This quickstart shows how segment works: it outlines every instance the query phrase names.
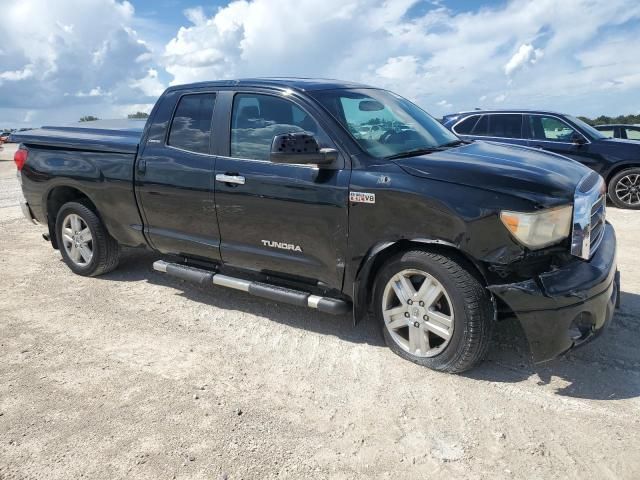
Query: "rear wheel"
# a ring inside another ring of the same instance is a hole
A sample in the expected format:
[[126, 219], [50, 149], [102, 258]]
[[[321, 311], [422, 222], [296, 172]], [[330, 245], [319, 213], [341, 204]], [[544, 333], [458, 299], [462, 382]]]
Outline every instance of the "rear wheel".
[[58, 213], [56, 221], [56, 230], [59, 248], [64, 261], [74, 273], [85, 276], [97, 276], [111, 271], [117, 267], [119, 256], [119, 246], [115, 239], [111, 237], [100, 219], [93, 210], [83, 203], [79, 202], [70, 202], [63, 205]]
[[481, 361], [487, 352], [492, 333], [494, 310], [490, 295], [476, 277], [463, 266], [461, 261], [449, 256], [421, 250], [404, 252], [390, 261], [379, 272], [374, 293], [375, 311], [382, 328], [385, 340], [390, 349], [400, 356], [415, 363], [440, 371], [455, 373], [470, 369]]
[[612, 202], [619, 208], [632, 209], [640, 209], [640, 168], [634, 167], [620, 171], [612, 177], [609, 183], [608, 190], [609, 196]]

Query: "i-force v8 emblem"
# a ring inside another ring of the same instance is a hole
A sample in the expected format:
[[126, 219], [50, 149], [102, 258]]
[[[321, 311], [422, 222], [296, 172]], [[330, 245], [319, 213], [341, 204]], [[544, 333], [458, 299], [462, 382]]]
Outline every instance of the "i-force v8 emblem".
[[375, 194], [371, 193], [363, 192], [350, 192], [349, 198], [351, 202], [358, 203], [371, 203], [371, 204], [375, 203]]

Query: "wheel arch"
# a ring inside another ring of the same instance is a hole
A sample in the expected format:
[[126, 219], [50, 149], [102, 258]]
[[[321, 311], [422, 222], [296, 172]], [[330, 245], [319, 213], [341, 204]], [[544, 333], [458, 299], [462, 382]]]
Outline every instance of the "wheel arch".
[[73, 201], [80, 201], [95, 212], [98, 216], [96, 205], [86, 193], [77, 187], [65, 185], [57, 185], [50, 189], [45, 196], [45, 211], [51, 244], [54, 249], [59, 249], [59, 245], [55, 226], [58, 213], [64, 204]]
[[353, 316], [355, 324], [364, 318], [371, 304], [373, 288], [376, 276], [381, 267], [391, 258], [399, 253], [415, 249], [421, 249], [454, 256], [464, 264], [475, 277], [484, 285], [488, 284], [486, 276], [481, 265], [470, 256], [464, 252], [454, 244], [445, 241], [423, 238], [415, 238], [413, 239], [403, 239], [395, 241], [381, 242], [373, 246], [362, 261], [357, 273], [353, 288]]
[[616, 164], [608, 171], [606, 177], [605, 175], [605, 180], [608, 188], [609, 183], [615, 175], [624, 170], [632, 168], [640, 168], [640, 161], [635, 161], [637, 162], [632, 162], [620, 164]]

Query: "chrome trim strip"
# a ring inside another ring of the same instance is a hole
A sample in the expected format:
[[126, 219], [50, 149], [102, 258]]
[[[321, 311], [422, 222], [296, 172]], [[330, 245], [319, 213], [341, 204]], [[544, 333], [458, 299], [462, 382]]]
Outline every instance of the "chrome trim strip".
[[223, 275], [215, 274], [212, 281], [214, 285], [222, 286], [246, 292], [248, 292], [251, 282], [249, 281], [227, 276]]
[[244, 176], [234, 175], [220, 174], [216, 174], [215, 179], [219, 182], [235, 184], [244, 185], [245, 183], [245, 178]]
[[315, 295], [310, 295], [307, 300], [308, 307], [312, 308], [317, 309], [318, 307], [319, 302], [323, 299], [323, 297]]
[[509, 140], [537, 141], [542, 142], [548, 142], [556, 144], [577, 145], [572, 142], [566, 142], [547, 139], [540, 139], [520, 137], [504, 137], [487, 135], [469, 134], [461, 134], [455, 131], [455, 127], [466, 119], [473, 117], [479, 117], [483, 115], [501, 115], [510, 114], [512, 115], [519, 114], [523, 116], [532, 116], [534, 115], [548, 117], [553, 117], [566, 125], [573, 130], [578, 132], [587, 141], [585, 145], [593, 143], [586, 136], [575, 127], [572, 126], [556, 115], [551, 114], [533, 113], [513, 111], [506, 111], [504, 112], [495, 112], [477, 113], [463, 117], [456, 122], [451, 128], [452, 132], [459, 136], [486, 138], [493, 138]]
[[160, 260], [159, 260], [153, 263], [153, 269], [160, 272], [165, 273], [166, 273], [168, 264], [167, 262]]

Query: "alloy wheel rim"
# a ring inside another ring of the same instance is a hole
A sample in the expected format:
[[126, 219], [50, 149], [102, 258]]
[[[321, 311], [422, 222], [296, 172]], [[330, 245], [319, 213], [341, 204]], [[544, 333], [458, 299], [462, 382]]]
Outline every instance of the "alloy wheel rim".
[[382, 297], [382, 310], [385, 327], [395, 343], [406, 352], [417, 357], [432, 357], [443, 351], [450, 342], [454, 329], [454, 314], [452, 302], [443, 285], [434, 277], [426, 272], [414, 269], [406, 269], [393, 276], [386, 285]]
[[628, 205], [633, 206], [640, 205], [640, 174], [629, 174], [621, 178], [616, 184], [615, 191], [617, 198], [622, 202]]
[[62, 237], [63, 245], [67, 254], [74, 264], [83, 267], [88, 265], [91, 261], [93, 257], [93, 239], [90, 228], [82, 218], [76, 214], [69, 214], [64, 219], [62, 225]]

